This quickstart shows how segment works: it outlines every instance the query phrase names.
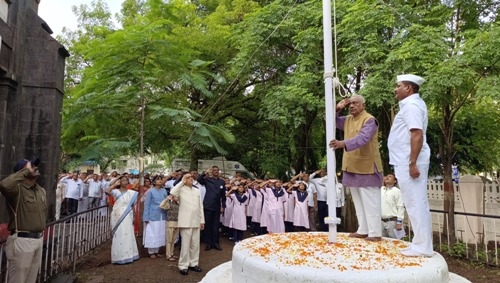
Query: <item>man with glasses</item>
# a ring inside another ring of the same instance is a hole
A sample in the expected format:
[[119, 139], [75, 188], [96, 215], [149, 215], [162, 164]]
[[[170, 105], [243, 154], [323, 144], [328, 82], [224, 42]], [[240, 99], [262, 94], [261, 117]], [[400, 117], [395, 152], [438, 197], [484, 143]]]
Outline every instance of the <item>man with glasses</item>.
[[[359, 227], [355, 233], [349, 234], [349, 237], [364, 238], [369, 241], [380, 241], [382, 233], [380, 224], [381, 206], [381, 201], [380, 188], [382, 184], [382, 165], [378, 140], [378, 123], [376, 119], [365, 110], [365, 99], [359, 95], [354, 95], [349, 98], [343, 100], [338, 103], [336, 107], [337, 112], [336, 123], [337, 128], [344, 131], [344, 140], [332, 140], [329, 145], [334, 149], [343, 149], [343, 154], [342, 167], [343, 175], [342, 182], [345, 187], [349, 187], [354, 204]], [[340, 117], [339, 112], [348, 106], [350, 115]]]

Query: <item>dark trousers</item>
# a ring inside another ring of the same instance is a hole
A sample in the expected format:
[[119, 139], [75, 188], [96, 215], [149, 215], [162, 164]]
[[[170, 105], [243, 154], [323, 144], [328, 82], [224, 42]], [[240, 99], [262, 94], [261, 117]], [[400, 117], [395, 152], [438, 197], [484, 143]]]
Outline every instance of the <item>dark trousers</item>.
[[284, 222], [285, 226], [285, 232], [294, 232], [295, 230], [293, 224], [293, 222], [286, 221]]
[[76, 213], [78, 209], [78, 199], [66, 198], [68, 207], [68, 215], [71, 215]]
[[251, 228], [250, 226], [251, 234], [256, 235], [261, 235], [262, 233], [260, 225], [260, 223], [255, 222], [251, 222]]
[[212, 247], [220, 246], [219, 245], [219, 229], [220, 215], [220, 211], [208, 210], [204, 209], [205, 223], [205, 235], [204, 240], [206, 245]]
[[243, 231], [241, 230], [233, 229], [234, 232], [233, 233], [234, 236], [232, 237], [235, 239], [233, 239], [235, 243], [241, 241], [243, 238]]
[[294, 226], [295, 233], [296, 232], [306, 232], [307, 230], [307, 228], [302, 226]]
[[247, 229], [251, 229], [252, 221], [251, 222], [252, 217], [251, 216], [247, 216], [246, 219], [246, 221]]
[[89, 203], [88, 207], [91, 208], [95, 208], [99, 207], [100, 202], [101, 198], [97, 197], [89, 197]]
[[326, 202], [327, 201], [318, 201], [318, 209], [319, 227], [319, 231], [328, 231], [328, 225], [324, 223], [324, 218], [328, 216], [328, 206]]

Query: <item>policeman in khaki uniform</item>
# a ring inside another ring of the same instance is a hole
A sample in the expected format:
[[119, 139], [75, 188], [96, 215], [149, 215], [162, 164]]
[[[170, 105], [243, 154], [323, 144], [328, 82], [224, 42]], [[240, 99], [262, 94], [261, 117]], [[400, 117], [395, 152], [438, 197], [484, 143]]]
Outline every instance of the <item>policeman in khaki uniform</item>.
[[6, 199], [10, 218], [9, 227], [11, 234], [8, 238], [5, 245], [5, 253], [9, 264], [8, 277], [8, 283], [26, 283], [36, 282], [39, 269], [41, 265], [42, 256], [43, 232], [46, 226], [46, 215], [47, 207], [45, 190], [36, 182], [40, 175], [38, 169], [39, 159], [31, 161], [24, 159], [17, 162], [14, 168], [14, 173], [10, 175], [0, 182], [0, 191]]

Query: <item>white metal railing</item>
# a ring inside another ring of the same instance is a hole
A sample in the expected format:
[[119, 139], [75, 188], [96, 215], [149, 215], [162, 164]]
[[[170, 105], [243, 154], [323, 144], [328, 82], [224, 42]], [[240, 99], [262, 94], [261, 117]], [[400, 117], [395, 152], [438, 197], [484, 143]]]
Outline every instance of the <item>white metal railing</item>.
[[[471, 260], [494, 266], [500, 266], [499, 257], [499, 251], [498, 240], [500, 237], [500, 233], [497, 232], [497, 228], [500, 228], [500, 216], [492, 215], [484, 215], [459, 212], [455, 212], [455, 227], [466, 227], [465, 230], [458, 228], [455, 235], [457, 241], [454, 247], [451, 247], [451, 238], [449, 233], [450, 229], [446, 211], [431, 210], [434, 239], [434, 249], [440, 252], [444, 252]], [[411, 223], [405, 222], [408, 232], [408, 239], [412, 239]], [[471, 233], [469, 231], [483, 231], [481, 232]], [[485, 237], [486, 233], [490, 234], [488, 238]], [[482, 227], [482, 230], [477, 228]]]
[[[106, 241], [111, 238], [111, 233], [109, 221], [111, 207], [103, 206], [78, 213], [48, 224], [44, 232], [43, 251], [42, 265], [39, 274], [39, 282], [45, 282], [57, 275], [64, 272], [70, 272], [74, 274], [77, 260]], [[1, 260], [4, 258], [3, 253], [4, 243], [0, 243], [0, 282], [7, 282], [8, 278], [8, 262]]]
[[[44, 246], [42, 264], [40, 271], [39, 281], [44, 282], [63, 272], [75, 272], [76, 264], [81, 257], [111, 238], [111, 233], [109, 221], [111, 208], [107, 206], [102, 206], [64, 218], [58, 221], [48, 224], [44, 234]], [[456, 235], [460, 249], [454, 253], [464, 257], [491, 265], [499, 266], [498, 243], [500, 236], [500, 191], [498, 183], [485, 183], [485, 192], [486, 214], [477, 214], [458, 211], [455, 215]], [[450, 247], [450, 238], [449, 233], [443, 234], [444, 227], [449, 231], [446, 214], [441, 207], [436, 207], [442, 204], [443, 192], [442, 182], [428, 182], [428, 191], [433, 227], [435, 249], [442, 252]], [[0, 282], [6, 282], [8, 277], [7, 263], [3, 255], [4, 243], [0, 243]], [[411, 223], [407, 223], [409, 239], [411, 239]], [[458, 186], [454, 185], [455, 192], [459, 191]], [[460, 194], [456, 194], [456, 200], [460, 200]]]

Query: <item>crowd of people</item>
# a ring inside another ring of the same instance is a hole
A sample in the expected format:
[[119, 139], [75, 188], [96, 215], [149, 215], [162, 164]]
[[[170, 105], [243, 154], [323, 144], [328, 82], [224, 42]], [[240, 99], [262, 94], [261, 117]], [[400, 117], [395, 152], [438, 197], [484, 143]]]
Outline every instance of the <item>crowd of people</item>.
[[[78, 206], [82, 204], [88, 209], [95, 207], [96, 203], [112, 205], [111, 222], [113, 229], [112, 262], [118, 264], [130, 263], [139, 258], [138, 250], [134, 240], [139, 228], [133, 223], [134, 213], [139, 214], [133, 207], [140, 200], [144, 209], [140, 218], [143, 222], [143, 244], [152, 259], [165, 256], [159, 253], [160, 247], [165, 247], [167, 260], [172, 261], [179, 261], [179, 267], [183, 274], [187, 274], [189, 270], [202, 270], [198, 266], [199, 243], [204, 242], [206, 251], [211, 249], [222, 250], [219, 243], [220, 232], [236, 243], [242, 240], [246, 231], [251, 235], [300, 231], [328, 231], [328, 226], [323, 219], [328, 216], [327, 191], [328, 176], [325, 169], [320, 169], [310, 174], [300, 173], [294, 176], [287, 182], [276, 179], [246, 179], [237, 174], [231, 178], [223, 178], [219, 168], [215, 166], [199, 175], [196, 171], [190, 172], [176, 171], [169, 175], [145, 176], [143, 196], [138, 195], [138, 179], [133, 175], [125, 173], [120, 175], [115, 172], [111, 174], [63, 174], [58, 185], [66, 191], [68, 214], [78, 212]], [[394, 237], [394, 228], [402, 229], [402, 224], [386, 226], [404, 218], [404, 209], [393, 174], [389, 174], [384, 180], [385, 184], [381, 196], [385, 207], [382, 211], [379, 226], [386, 232], [383, 236]], [[345, 202], [345, 191], [340, 183], [335, 189], [337, 216]], [[177, 240], [181, 242], [181, 255], [174, 254], [174, 244]], [[165, 198], [168, 202], [168, 211], [160, 207]], [[81, 201], [87, 197], [89, 201]]]
[[[286, 182], [277, 179], [251, 180], [237, 175], [230, 179], [222, 177], [217, 165], [202, 173], [177, 171], [167, 176], [145, 176], [143, 190], [139, 190], [139, 181], [134, 175], [113, 173], [107, 174], [67, 173], [59, 175], [56, 193], [56, 219], [60, 218], [64, 199], [66, 208], [65, 213], [70, 215], [109, 204], [112, 208], [111, 221], [113, 239], [111, 255], [112, 263], [125, 264], [140, 259], [136, 239], [138, 228], [133, 219], [143, 219], [143, 243], [151, 258], [164, 257], [158, 250], [165, 245], [167, 260], [178, 261], [179, 272], [186, 276], [189, 271], [202, 272], [198, 264], [201, 241], [205, 243], [205, 250], [221, 250], [218, 233], [222, 231], [236, 243], [243, 239], [244, 231], [249, 229], [252, 235], [298, 231], [326, 231], [325, 218], [328, 214], [328, 205], [342, 206], [344, 202], [343, 186], [328, 190], [326, 170], [322, 169], [311, 174], [299, 173]], [[402, 224], [406, 206], [414, 234], [411, 245], [400, 253], [404, 256], [433, 256], [432, 231], [426, 184], [428, 175], [430, 151], [426, 141], [427, 109], [418, 92], [425, 79], [414, 75], [400, 75], [393, 95], [399, 102], [400, 110], [394, 120], [388, 140], [389, 157], [395, 173], [383, 176], [378, 137], [378, 121], [365, 108], [365, 99], [357, 94], [336, 104], [336, 127], [344, 132], [344, 140], [332, 140], [328, 145], [334, 150], [343, 150], [342, 171], [342, 184], [349, 188], [355, 207], [359, 228], [348, 236], [378, 242], [384, 237], [400, 238], [404, 233]], [[13, 174], [0, 182], [0, 192], [6, 197], [10, 216], [9, 229], [11, 233], [6, 242], [6, 253], [13, 282], [33, 282], [40, 263], [43, 231], [46, 224], [46, 203], [45, 190], [36, 183], [39, 176], [38, 166], [40, 161], [23, 159], [16, 163]], [[330, 190], [336, 193], [336, 204], [327, 203], [327, 194]], [[181, 241], [180, 256], [174, 255], [174, 241]], [[144, 208], [141, 216], [136, 208], [139, 200]], [[342, 117], [341, 112], [348, 107], [350, 113]], [[107, 208], [99, 213], [107, 214]], [[139, 191], [146, 191], [140, 196]]]

